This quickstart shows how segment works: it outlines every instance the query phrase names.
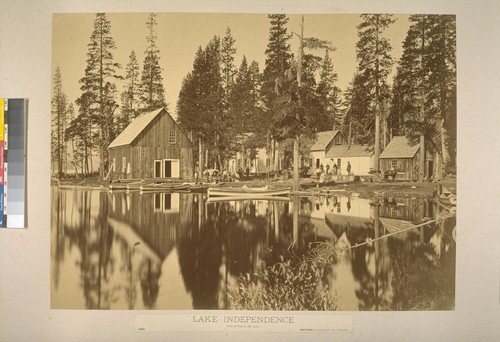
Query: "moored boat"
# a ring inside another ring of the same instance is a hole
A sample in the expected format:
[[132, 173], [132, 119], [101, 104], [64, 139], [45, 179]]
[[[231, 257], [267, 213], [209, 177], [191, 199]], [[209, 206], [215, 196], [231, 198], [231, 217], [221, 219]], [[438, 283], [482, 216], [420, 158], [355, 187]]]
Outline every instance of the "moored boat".
[[264, 197], [281, 196], [290, 196], [290, 188], [276, 188], [262, 187], [256, 188], [245, 186], [242, 187], [235, 188], [227, 187], [220, 187], [214, 188], [212, 187], [208, 188], [208, 197], [223, 197], [246, 198]]
[[140, 191], [143, 192], [157, 192], [176, 191], [181, 191], [188, 190], [189, 186], [184, 184], [154, 184], [152, 185], [141, 185], [140, 187]]
[[288, 196], [259, 196], [259, 194], [255, 194], [254, 196], [216, 196], [208, 197], [207, 202], [208, 203], [220, 202], [235, 201], [258, 200], [274, 201], [281, 202], [291, 202], [291, 198]]

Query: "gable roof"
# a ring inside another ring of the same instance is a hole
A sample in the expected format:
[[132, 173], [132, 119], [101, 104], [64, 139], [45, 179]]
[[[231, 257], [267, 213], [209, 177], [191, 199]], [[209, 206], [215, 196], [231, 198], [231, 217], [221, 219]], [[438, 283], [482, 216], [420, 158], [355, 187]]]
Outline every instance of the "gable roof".
[[405, 136], [395, 136], [380, 155], [379, 158], [413, 158], [419, 149], [419, 143], [411, 147]]
[[320, 132], [316, 133], [316, 139], [313, 145], [311, 146], [310, 151], [325, 151], [328, 146], [334, 138], [339, 132], [339, 130], [331, 130], [333, 131], [328, 131]]
[[120, 133], [108, 147], [109, 148], [131, 144], [137, 137], [161, 112], [165, 110], [164, 108], [161, 108], [144, 114], [132, 120], [130, 124]]
[[326, 152], [325, 157], [328, 158], [336, 158], [357, 157], [371, 157], [374, 153], [373, 149], [369, 146], [365, 145], [334, 145]]

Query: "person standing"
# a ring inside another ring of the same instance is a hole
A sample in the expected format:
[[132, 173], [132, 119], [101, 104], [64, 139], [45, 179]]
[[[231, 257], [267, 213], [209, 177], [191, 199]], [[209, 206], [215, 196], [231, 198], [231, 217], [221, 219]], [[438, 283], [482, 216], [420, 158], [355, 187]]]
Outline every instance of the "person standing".
[[351, 165], [349, 161], [348, 160], [347, 167], [347, 171], [348, 175], [351, 175]]

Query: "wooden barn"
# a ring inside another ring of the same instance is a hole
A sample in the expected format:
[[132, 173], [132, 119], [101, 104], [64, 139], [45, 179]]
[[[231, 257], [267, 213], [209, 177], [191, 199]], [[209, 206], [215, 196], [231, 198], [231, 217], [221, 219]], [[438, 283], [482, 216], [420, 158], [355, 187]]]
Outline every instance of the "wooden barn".
[[[415, 181], [419, 180], [420, 168], [420, 144], [411, 145], [405, 136], [395, 136], [379, 156], [379, 168], [383, 175], [384, 171], [398, 169], [397, 179]], [[441, 167], [441, 160], [440, 155], [433, 142], [426, 140], [425, 147], [425, 160], [424, 179], [433, 179]]]
[[115, 179], [173, 178], [191, 178], [193, 171], [193, 144], [187, 135], [177, 124], [164, 108], [144, 114], [134, 119], [116, 138], [109, 146], [110, 164], [110, 178]]

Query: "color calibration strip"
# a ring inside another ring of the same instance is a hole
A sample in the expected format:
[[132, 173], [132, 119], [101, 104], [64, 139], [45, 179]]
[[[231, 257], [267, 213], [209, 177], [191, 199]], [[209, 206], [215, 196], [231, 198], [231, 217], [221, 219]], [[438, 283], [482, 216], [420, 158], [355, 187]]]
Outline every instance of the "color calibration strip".
[[28, 106], [28, 100], [24, 99], [0, 99], [0, 228], [23, 228], [27, 226], [26, 209], [25, 201], [26, 197], [26, 121]]

